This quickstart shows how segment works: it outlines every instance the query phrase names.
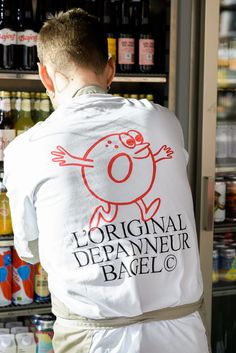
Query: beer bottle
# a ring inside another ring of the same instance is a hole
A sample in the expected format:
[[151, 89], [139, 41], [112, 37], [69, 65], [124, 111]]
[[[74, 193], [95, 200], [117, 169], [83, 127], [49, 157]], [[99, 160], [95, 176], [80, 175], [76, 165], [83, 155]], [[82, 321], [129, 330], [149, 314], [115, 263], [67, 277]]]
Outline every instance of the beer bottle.
[[104, 3], [103, 23], [107, 36], [108, 42], [108, 52], [109, 56], [113, 56], [113, 57], [116, 62], [116, 37], [115, 35], [113, 26], [114, 22], [112, 22], [111, 2], [110, 0], [105, 0]]
[[150, 26], [149, 9], [149, 0], [142, 0], [141, 21], [141, 27], [139, 39], [139, 68], [140, 72], [147, 73], [149, 73], [153, 71], [154, 65], [155, 43], [154, 38], [151, 32]]
[[41, 96], [40, 92], [36, 92], [35, 97], [34, 106], [34, 110], [33, 119], [34, 123], [37, 123], [40, 119], [39, 120], [40, 114], [40, 103], [41, 99], [40, 94]]
[[22, 95], [20, 91], [17, 91], [16, 93], [15, 108], [15, 114], [13, 115], [14, 127], [17, 120], [18, 120], [21, 109], [21, 95]]
[[46, 17], [45, 1], [39, 0], [38, 2], [37, 0], [36, 15], [36, 26], [37, 32], [39, 32], [45, 21]]
[[23, 12], [23, 27], [21, 31], [17, 32], [17, 44], [19, 48], [19, 53], [20, 63], [19, 68], [25, 70], [37, 70], [37, 34], [33, 25], [34, 22], [33, 19], [32, 0], [24, 0], [24, 11], [22, 11], [23, 5], [23, 0], [21, 0], [19, 5], [21, 9], [21, 13]]
[[31, 115], [31, 108], [30, 93], [28, 92], [22, 92], [21, 109], [17, 120], [15, 124], [16, 135], [17, 134], [18, 135], [24, 132], [30, 128], [34, 125]]
[[50, 102], [48, 97], [46, 93], [41, 93], [40, 96], [40, 101], [39, 112], [37, 122], [42, 121], [43, 121], [48, 118], [48, 117], [50, 114]]
[[13, 23], [12, 14], [10, 4], [10, 0], [0, 0], [0, 67], [7, 70], [15, 68], [15, 63], [16, 37], [16, 33], [15, 26]]
[[118, 41], [118, 70], [121, 72], [131, 73], [134, 69], [135, 63], [135, 39], [131, 29], [131, 21], [130, 16], [129, 7], [126, 0], [123, 0], [121, 6], [121, 30], [119, 34]]
[[0, 176], [0, 236], [5, 235], [11, 235], [13, 231], [12, 226], [11, 215], [10, 211], [9, 200], [7, 196], [7, 192], [6, 188], [3, 183], [3, 173], [1, 173]]
[[5, 91], [1, 91], [0, 94], [1, 103], [0, 114], [0, 161], [3, 161], [4, 153], [3, 155], [4, 150], [9, 143], [14, 139], [15, 135], [15, 131], [13, 125], [12, 113], [11, 109], [11, 105], [10, 92]]
[[140, 27], [141, 21], [140, 23], [141, 17], [141, 7], [140, 9], [141, 4], [140, 0], [133, 0], [131, 4], [131, 14], [132, 14], [131, 18], [131, 22], [132, 30], [134, 34], [135, 40], [135, 71], [139, 71], [139, 35]]
[[15, 119], [16, 117], [16, 91], [12, 91], [10, 95], [11, 97], [11, 110], [12, 116], [13, 126], [16, 119]]

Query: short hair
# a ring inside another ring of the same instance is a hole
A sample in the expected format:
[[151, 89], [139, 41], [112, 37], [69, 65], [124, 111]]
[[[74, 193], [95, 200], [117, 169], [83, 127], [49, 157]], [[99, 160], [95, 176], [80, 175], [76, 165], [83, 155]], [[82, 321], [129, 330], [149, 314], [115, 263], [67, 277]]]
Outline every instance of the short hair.
[[76, 66], [92, 69], [97, 73], [102, 73], [108, 61], [108, 47], [106, 34], [102, 25], [97, 18], [89, 14], [85, 11], [77, 7], [66, 12], [60, 12], [54, 16], [50, 16], [41, 29], [38, 36], [37, 45], [38, 55], [39, 61], [43, 64], [50, 62], [59, 70], [64, 71], [68, 71], [72, 64]]

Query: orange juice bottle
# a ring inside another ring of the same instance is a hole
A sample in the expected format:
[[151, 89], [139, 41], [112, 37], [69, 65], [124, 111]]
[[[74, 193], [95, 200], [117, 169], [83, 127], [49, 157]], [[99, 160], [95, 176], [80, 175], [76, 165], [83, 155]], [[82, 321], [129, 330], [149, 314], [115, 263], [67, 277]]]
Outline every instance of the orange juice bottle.
[[13, 233], [11, 217], [9, 202], [9, 200], [6, 194], [8, 192], [7, 191], [2, 181], [2, 174], [0, 177], [0, 236], [5, 235], [9, 235]]

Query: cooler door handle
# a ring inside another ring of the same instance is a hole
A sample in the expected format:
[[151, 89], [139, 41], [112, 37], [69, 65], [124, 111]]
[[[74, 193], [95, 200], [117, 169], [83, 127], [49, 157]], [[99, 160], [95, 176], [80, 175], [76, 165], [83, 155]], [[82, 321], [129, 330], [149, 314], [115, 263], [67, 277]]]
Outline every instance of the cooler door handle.
[[210, 176], [206, 177], [204, 177], [204, 193], [205, 201], [204, 203], [206, 208], [204, 211], [204, 230], [209, 231], [213, 231], [214, 227], [214, 213], [215, 185], [215, 178]]

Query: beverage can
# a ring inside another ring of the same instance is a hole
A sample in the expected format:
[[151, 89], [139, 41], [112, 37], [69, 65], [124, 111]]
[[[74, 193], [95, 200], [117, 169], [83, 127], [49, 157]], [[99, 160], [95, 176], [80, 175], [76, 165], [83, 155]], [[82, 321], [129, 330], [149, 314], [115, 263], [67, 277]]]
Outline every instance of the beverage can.
[[35, 283], [34, 287], [35, 295], [35, 302], [41, 303], [46, 302], [48, 302], [50, 299], [50, 293], [48, 287], [48, 276], [46, 271], [45, 271], [40, 263], [37, 263], [35, 266]]
[[15, 249], [13, 249], [13, 293], [12, 297], [13, 301], [14, 304], [23, 305], [29, 304], [33, 302], [34, 294], [34, 266], [22, 260], [18, 255]]
[[213, 249], [213, 266], [212, 277], [212, 281], [213, 283], [217, 283], [219, 280], [219, 251], [217, 249]]
[[222, 255], [222, 261], [221, 276], [221, 280], [225, 282], [232, 282], [236, 281], [236, 262], [235, 249], [231, 248], [227, 248], [223, 250]]
[[235, 221], [236, 219], [236, 175], [231, 175], [227, 177], [226, 184], [226, 220], [231, 221]]
[[11, 248], [9, 247], [0, 247], [0, 305], [1, 307], [10, 305], [11, 304], [12, 294], [12, 259]]
[[214, 214], [214, 221], [217, 222], [221, 222], [225, 221], [225, 212], [226, 192], [226, 185], [225, 181], [223, 177], [216, 177], [215, 186], [215, 195]]
[[53, 353], [52, 339], [53, 337], [53, 327], [55, 320], [55, 316], [51, 314], [45, 314], [47, 315], [43, 315], [37, 316], [37, 317], [35, 321], [33, 316], [32, 319], [34, 323], [35, 329], [35, 334], [37, 345], [37, 352], [52, 353]]

